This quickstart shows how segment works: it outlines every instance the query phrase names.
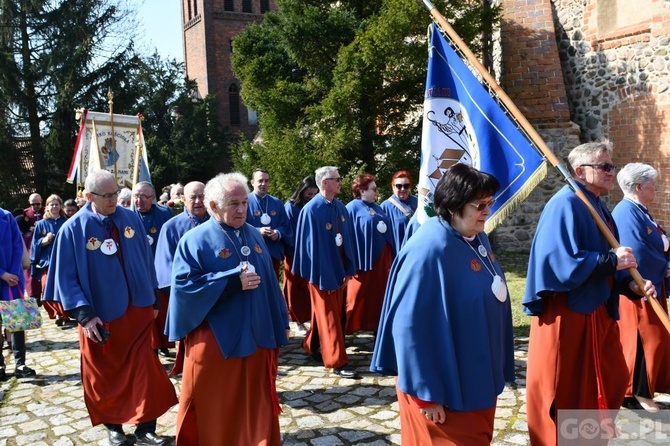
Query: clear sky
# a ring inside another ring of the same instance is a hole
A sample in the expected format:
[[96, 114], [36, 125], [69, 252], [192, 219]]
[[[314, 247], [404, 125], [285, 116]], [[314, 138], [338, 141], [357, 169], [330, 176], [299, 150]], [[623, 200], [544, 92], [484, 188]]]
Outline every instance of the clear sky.
[[146, 50], [149, 54], [153, 53], [155, 47], [163, 58], [174, 58], [183, 63], [183, 49], [181, 19], [181, 0], [133, 0], [140, 4], [137, 17], [140, 24], [140, 32], [136, 45], [139, 49]]

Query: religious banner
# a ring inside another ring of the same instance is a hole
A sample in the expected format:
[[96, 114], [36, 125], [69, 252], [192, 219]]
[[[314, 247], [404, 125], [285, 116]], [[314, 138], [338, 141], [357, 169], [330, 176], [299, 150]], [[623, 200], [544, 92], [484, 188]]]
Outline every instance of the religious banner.
[[151, 181], [141, 125], [141, 115], [135, 116], [95, 112], [84, 109], [81, 113], [81, 122], [67, 179], [71, 183], [76, 180], [78, 185], [83, 185], [87, 175], [90, 171], [99, 168], [107, 170], [114, 174], [119, 186], [131, 188], [138, 181]]
[[496, 101], [482, 85], [447, 42], [436, 25], [432, 24], [430, 28], [430, 41], [427, 78], [424, 101], [420, 172], [418, 184], [419, 206], [417, 218], [421, 224], [427, 217], [425, 206], [431, 206], [436, 184], [448, 168], [459, 162], [471, 165], [481, 171], [494, 175], [501, 184], [501, 189], [495, 197], [496, 201], [486, 225], [486, 232], [490, 232], [506, 218], [515, 207], [525, 200], [533, 189], [546, 175], [547, 165], [526, 137], [514, 124]]

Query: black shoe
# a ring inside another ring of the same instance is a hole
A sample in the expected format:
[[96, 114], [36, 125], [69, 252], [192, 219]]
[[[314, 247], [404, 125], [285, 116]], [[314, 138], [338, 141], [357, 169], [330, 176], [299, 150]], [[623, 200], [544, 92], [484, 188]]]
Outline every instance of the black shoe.
[[626, 397], [621, 405], [625, 408], [632, 410], [644, 410], [640, 403], [638, 401], [635, 397]]
[[0, 370], [0, 381], [5, 381], [8, 379], [5, 368], [3, 367], [1, 367]]
[[64, 324], [64, 320], [59, 317], [57, 317], [55, 321], [55, 325], [59, 326], [57, 327], [62, 327]]
[[158, 355], [163, 357], [170, 358], [174, 357], [174, 356], [167, 348], [163, 348], [158, 350]]
[[108, 441], [111, 446], [131, 446], [132, 444], [123, 432], [108, 430]]
[[36, 371], [24, 365], [23, 366], [19, 366], [15, 368], [14, 374], [17, 378], [30, 377], [36, 376]]
[[347, 364], [343, 366], [344, 367], [334, 369], [334, 373], [339, 376], [343, 378], [354, 379], [359, 379], [361, 378], [359, 374], [348, 364]]
[[137, 446], [147, 446], [164, 445], [166, 446], [171, 444], [172, 440], [169, 438], [160, 436], [154, 433], [150, 432], [142, 436], [137, 436], [135, 444]]

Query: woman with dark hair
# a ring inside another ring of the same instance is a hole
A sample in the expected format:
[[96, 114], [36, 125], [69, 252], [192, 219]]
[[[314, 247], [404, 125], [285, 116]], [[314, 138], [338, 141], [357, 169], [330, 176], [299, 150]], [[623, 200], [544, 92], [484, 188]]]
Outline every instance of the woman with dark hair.
[[[311, 319], [311, 304], [307, 280], [292, 272], [291, 267], [293, 262], [294, 244], [294, 235], [282, 238], [285, 244], [284, 279], [284, 296], [286, 300], [290, 319], [298, 325], [297, 329], [299, 333], [304, 334], [308, 331], [303, 324]], [[303, 179], [294, 193], [285, 204], [285, 210], [290, 222], [292, 229], [292, 234], [296, 234], [296, 227], [299, 214], [302, 209], [318, 192], [318, 188], [314, 178], [312, 176], [308, 176]]]
[[377, 331], [384, 296], [385, 288], [394, 254], [393, 236], [391, 230], [391, 222], [380, 206], [376, 204], [377, 194], [377, 188], [374, 175], [362, 174], [355, 178], [352, 185], [352, 194], [355, 199], [346, 205], [354, 230], [355, 247], [358, 261], [357, 273], [347, 282], [346, 307], [346, 317], [345, 334], [352, 334], [358, 331]]
[[[31, 275], [41, 283], [43, 293], [46, 285], [47, 275], [50, 262], [50, 257], [55, 237], [62, 225], [67, 219], [64, 215], [63, 201], [58, 195], [53, 194], [49, 196], [45, 202], [45, 210], [43, 219], [36, 223], [30, 254], [31, 266]], [[61, 326], [69, 319], [60, 302], [45, 302], [43, 304], [48, 314], [50, 319], [55, 319], [56, 325]]]
[[406, 227], [418, 206], [418, 198], [410, 193], [413, 186], [411, 174], [405, 170], [399, 170], [392, 177], [391, 184], [394, 194], [382, 203], [381, 207], [384, 212], [390, 219], [392, 226], [392, 232], [395, 245], [394, 249], [396, 253], [399, 252], [404, 243]]
[[506, 381], [514, 381], [513, 339], [510, 300], [502, 269], [492, 251], [484, 226], [500, 184], [496, 178], [465, 164], [456, 164], [450, 168], [437, 184], [434, 201], [437, 217], [427, 220], [407, 242], [394, 261], [390, 275], [371, 367], [372, 371], [396, 376], [401, 425], [401, 441], [404, 446], [411, 445], [440, 444], [444, 445], [489, 444], [492, 438], [497, 397], [503, 390]]

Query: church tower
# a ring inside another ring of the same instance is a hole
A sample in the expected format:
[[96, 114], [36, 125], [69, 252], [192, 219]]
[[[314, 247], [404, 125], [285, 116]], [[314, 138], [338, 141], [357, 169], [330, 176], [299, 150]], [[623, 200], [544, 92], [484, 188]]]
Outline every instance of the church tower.
[[256, 135], [258, 128], [255, 111], [247, 109], [241, 102], [239, 81], [234, 77], [231, 65], [232, 38], [252, 23], [261, 21], [266, 12], [277, 10], [274, 0], [182, 0], [182, 27], [184, 47], [184, 58], [187, 76], [197, 82], [199, 96], [204, 97], [209, 94], [216, 95], [219, 106], [218, 110], [220, 122], [234, 133], [241, 133], [250, 140]]

